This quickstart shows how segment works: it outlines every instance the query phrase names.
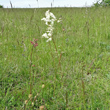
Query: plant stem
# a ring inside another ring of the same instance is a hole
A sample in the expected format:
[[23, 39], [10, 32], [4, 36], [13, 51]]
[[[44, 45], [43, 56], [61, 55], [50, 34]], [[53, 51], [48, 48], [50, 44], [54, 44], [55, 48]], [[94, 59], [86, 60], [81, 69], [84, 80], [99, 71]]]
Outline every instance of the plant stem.
[[82, 76], [81, 80], [83, 93], [83, 97], [84, 109], [86, 110], [85, 99], [85, 85], [83, 79], [83, 66], [82, 69]]
[[52, 37], [53, 44], [54, 44], [57, 55], [57, 59], [58, 58], [58, 54], [56, 45], [54, 39]]
[[32, 77], [31, 73], [32, 69], [31, 71], [32, 65], [32, 58], [33, 50], [33, 46], [32, 49], [30, 59], [30, 94], [32, 94]]

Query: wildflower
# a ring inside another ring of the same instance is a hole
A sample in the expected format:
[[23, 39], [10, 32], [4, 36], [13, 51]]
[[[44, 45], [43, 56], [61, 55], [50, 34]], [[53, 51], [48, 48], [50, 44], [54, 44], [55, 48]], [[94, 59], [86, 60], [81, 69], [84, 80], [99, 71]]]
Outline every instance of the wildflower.
[[58, 21], [57, 19], [57, 23], [61, 22], [62, 21], [60, 17]]
[[32, 65], [32, 67], [35, 67], [35, 65]]
[[61, 22], [61, 20], [58, 20], [57, 23]]
[[42, 37], [47, 38], [49, 38], [47, 34], [48, 33], [44, 33], [42, 36]]
[[46, 29], [48, 29], [47, 32], [52, 32], [54, 28], [51, 26], [50, 26]]
[[50, 38], [45, 42], [48, 42], [52, 40], [52, 38]]
[[52, 36], [54, 27], [52, 26], [54, 26], [54, 22], [57, 21], [58, 23], [62, 20], [61, 19], [60, 17], [58, 21], [55, 16], [52, 12], [49, 11], [51, 10], [49, 10], [45, 12], [45, 18], [40, 19], [43, 20], [48, 27], [47, 28], [46, 34], [45, 32], [42, 36], [43, 37], [49, 39], [45, 42], [48, 42], [52, 40]]
[[50, 16], [53, 18], [54, 18], [55, 21], [56, 19], [56, 18], [53, 13], [50, 12]]
[[48, 36], [52, 36], [52, 33], [50, 32], [49, 31]]
[[39, 39], [34, 39], [33, 43], [32, 41], [30, 41], [31, 43], [34, 47], [34, 49], [37, 45], [38, 46], [37, 40]]

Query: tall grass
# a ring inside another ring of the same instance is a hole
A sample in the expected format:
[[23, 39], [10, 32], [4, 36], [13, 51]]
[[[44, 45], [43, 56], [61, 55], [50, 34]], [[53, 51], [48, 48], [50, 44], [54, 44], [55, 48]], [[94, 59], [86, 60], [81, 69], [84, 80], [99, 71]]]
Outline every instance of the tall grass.
[[[51, 8], [50, 11], [58, 18], [62, 17], [62, 23], [54, 26], [54, 31], [53, 36], [55, 43], [57, 47], [57, 52], [59, 56], [61, 55], [61, 59], [57, 57], [55, 48], [53, 42], [47, 43], [46, 40], [41, 37], [44, 32], [46, 28], [45, 24], [41, 20], [44, 16], [44, 14], [47, 9], [0, 9], [0, 106], [1, 110], [7, 109], [8, 110], [16, 110], [25, 109], [30, 110], [39, 109], [42, 107], [49, 110], [84, 110], [88, 109], [95, 110], [109, 110], [110, 100], [109, 102], [110, 97], [109, 93], [110, 89], [110, 84], [109, 86], [110, 78], [110, 28], [110, 22], [109, 15], [110, 17], [110, 12], [109, 8]], [[32, 65], [31, 69], [32, 77], [32, 93], [30, 96], [30, 60], [31, 56], [32, 48], [30, 41], [33, 41], [33, 38], [38, 39], [38, 46], [33, 50], [32, 59]], [[59, 60], [61, 65], [58, 69]]]

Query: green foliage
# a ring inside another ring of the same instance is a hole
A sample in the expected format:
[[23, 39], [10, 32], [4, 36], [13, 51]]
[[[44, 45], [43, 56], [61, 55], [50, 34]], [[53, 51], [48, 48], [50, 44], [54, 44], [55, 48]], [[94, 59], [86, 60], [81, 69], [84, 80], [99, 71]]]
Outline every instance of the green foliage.
[[110, 4], [110, 0], [104, 0], [101, 2], [105, 3]]
[[0, 8], [3, 8], [2, 4], [1, 6], [0, 4]]
[[98, 0], [97, 2], [93, 4], [95, 7], [104, 6], [110, 6], [110, 0], [101, 0], [103, 1]]
[[93, 6], [98, 7], [100, 6], [100, 4], [97, 0], [97, 2], [93, 4]]

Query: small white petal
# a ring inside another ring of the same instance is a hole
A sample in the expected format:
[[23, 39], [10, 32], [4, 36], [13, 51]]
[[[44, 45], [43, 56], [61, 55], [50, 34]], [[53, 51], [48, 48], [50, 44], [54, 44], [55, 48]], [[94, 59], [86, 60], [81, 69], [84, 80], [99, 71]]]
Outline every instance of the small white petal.
[[51, 25], [53, 26], [54, 25], [54, 21], [52, 19], [51, 21]]
[[56, 19], [55, 15], [54, 14], [50, 12], [50, 16], [55, 19]]
[[48, 42], [52, 40], [52, 38], [50, 38], [45, 42]]
[[45, 32], [49, 33], [48, 34], [48, 36], [52, 36], [53, 31], [49, 30]]
[[61, 20], [57, 20], [57, 23], [61, 22]]
[[45, 18], [40, 19], [46, 21], [46, 18]]
[[48, 24], [47, 20], [45, 24], [48, 25]]
[[49, 25], [48, 29], [47, 27], [48, 31], [53, 31], [54, 28], [50, 25]]
[[48, 16], [50, 12], [50, 10], [48, 10], [45, 12], [45, 16]]
[[51, 31], [49, 34], [48, 32], [48, 36], [52, 36], [52, 35]]
[[42, 36], [42, 37], [47, 38], [49, 38], [47, 34], [48, 33], [44, 33]]
[[45, 14], [46, 18], [47, 19], [49, 20], [50, 18], [50, 11], [48, 9], [48, 12], [47, 10]]

